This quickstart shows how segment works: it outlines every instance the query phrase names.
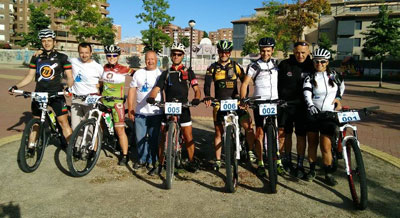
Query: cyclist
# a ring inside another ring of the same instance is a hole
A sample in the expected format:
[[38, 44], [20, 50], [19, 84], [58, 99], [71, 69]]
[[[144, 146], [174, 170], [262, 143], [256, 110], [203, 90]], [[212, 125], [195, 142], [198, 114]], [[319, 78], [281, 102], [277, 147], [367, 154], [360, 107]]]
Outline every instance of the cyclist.
[[[278, 66], [278, 92], [279, 98], [288, 102], [287, 107], [283, 108], [278, 115], [279, 135], [280, 152], [282, 155], [282, 161], [284, 168], [278, 168], [278, 172], [283, 172], [290, 169], [291, 174], [299, 178], [303, 178], [305, 174], [304, 172], [303, 163], [305, 154], [306, 142], [305, 117], [307, 112], [303, 94], [303, 83], [306, 76], [313, 72], [314, 66], [309, 54], [310, 54], [309, 45], [306, 41], [299, 41], [294, 44], [293, 56], [292, 54], [289, 59], [283, 60]], [[292, 139], [293, 127], [295, 127], [295, 131], [297, 144], [297, 167], [293, 169], [291, 161]]]
[[[68, 56], [55, 50], [56, 39], [56, 35], [52, 29], [43, 29], [39, 31], [38, 37], [41, 41], [43, 52], [42, 54], [36, 56], [32, 56], [29, 67], [30, 68], [28, 74], [18, 83], [8, 89], [9, 93], [12, 94], [12, 91], [23, 87], [27, 85], [35, 78], [36, 85], [35, 92], [46, 92], [55, 93], [65, 90], [62, 83], [63, 73], [66, 77], [67, 86], [70, 87], [73, 85], [73, 80], [71, 68], [72, 68], [71, 64], [68, 60]], [[62, 129], [63, 135], [67, 141], [68, 141], [72, 131], [68, 121], [68, 111], [64, 95], [50, 100], [49, 104], [57, 116], [57, 120]], [[42, 113], [37, 102], [32, 101], [31, 106], [32, 114], [35, 118], [39, 118]], [[38, 126], [36, 126], [35, 132], [38, 131]], [[28, 145], [30, 148], [34, 146], [33, 142], [32, 145]], [[31, 141], [37, 141], [35, 140], [29, 140]]]
[[72, 129], [75, 129], [81, 121], [91, 108], [91, 106], [84, 105], [84, 101], [87, 95], [92, 94], [96, 94], [100, 92], [98, 91], [99, 85], [99, 80], [103, 73], [103, 67], [94, 60], [92, 58], [92, 48], [89, 43], [83, 42], [78, 45], [79, 58], [71, 58], [70, 61], [72, 65], [72, 71], [74, 80], [74, 84], [71, 89], [73, 95], [71, 107], [71, 123]]
[[102, 96], [109, 96], [118, 98], [122, 99], [108, 101], [104, 99], [103, 100], [104, 105], [112, 109], [113, 118], [115, 130], [116, 134], [117, 134], [122, 152], [118, 165], [122, 166], [128, 164], [128, 139], [125, 130], [125, 113], [124, 100], [125, 78], [130, 75], [134, 73], [133, 69], [127, 67], [119, 64], [118, 61], [120, 56], [121, 50], [117, 45], [110, 45], [104, 47], [104, 51], [106, 55], [107, 63], [104, 67], [104, 72], [102, 76], [101, 86], [103, 91], [102, 92]]
[[[226, 40], [220, 40], [217, 45], [219, 60], [208, 67], [205, 78], [204, 90], [206, 102], [205, 103], [208, 108], [211, 104], [211, 97], [210, 93], [211, 83], [214, 82], [214, 87], [215, 97], [219, 100], [238, 98], [237, 81], [238, 77], [242, 82], [244, 78], [244, 71], [240, 65], [230, 59], [231, 52], [233, 48], [233, 43]], [[223, 132], [223, 125], [224, 117], [228, 112], [221, 112], [218, 107], [214, 107], [213, 111], [213, 115], [215, 131], [215, 135], [214, 140], [216, 160], [214, 167], [214, 170], [218, 170], [221, 166], [221, 150], [222, 144], [221, 139]], [[244, 110], [238, 110], [237, 112], [240, 118], [239, 120], [241, 125], [246, 131], [246, 137], [249, 147], [249, 155], [250, 159], [255, 161], [255, 157], [253, 153], [254, 141], [254, 134], [251, 125], [250, 114]]]
[[[247, 69], [247, 73], [241, 86], [240, 93], [241, 100], [246, 97], [249, 83], [252, 79], [254, 86], [254, 96], [259, 96], [261, 97], [260, 101], [265, 100], [274, 100], [278, 99], [277, 79], [278, 75], [276, 60], [271, 57], [274, 51], [275, 42], [274, 38], [266, 37], [260, 39], [258, 44], [261, 57], [256, 61], [250, 64]], [[263, 160], [263, 138], [264, 134], [263, 129], [263, 117], [260, 116], [258, 107], [253, 110], [256, 127], [256, 138], [255, 149], [258, 161], [257, 173], [262, 176], [266, 175]]]
[[[172, 66], [167, 70], [162, 73], [156, 85], [152, 90], [147, 98], [147, 102], [151, 104], [155, 104], [155, 98], [160, 91], [160, 90], [164, 90], [166, 99], [167, 102], [176, 99], [184, 103], [188, 101], [188, 94], [190, 85], [194, 91], [194, 98], [191, 103], [197, 106], [200, 102], [201, 93], [198, 87], [198, 82], [194, 73], [191, 68], [186, 68], [182, 63], [183, 57], [185, 53], [185, 48], [183, 44], [179, 43], [173, 43], [171, 49], [171, 54]], [[189, 162], [185, 168], [190, 172], [196, 172], [198, 167], [194, 159], [194, 155], [195, 147], [192, 134], [192, 125], [190, 112], [189, 108], [182, 108], [182, 113], [179, 121], [182, 128], [183, 137], [185, 141], [188, 154]], [[159, 146], [159, 155], [160, 159], [159, 172], [160, 173], [162, 169], [162, 165], [164, 161], [164, 146], [166, 135], [166, 118], [165, 116], [161, 126], [162, 136]]]
[[321, 145], [321, 150], [325, 174], [325, 183], [332, 186], [338, 184], [331, 173], [332, 165], [331, 140], [330, 138], [334, 135], [336, 126], [335, 121], [319, 120], [317, 114], [322, 111], [336, 111], [341, 109], [340, 99], [344, 91], [344, 84], [337, 73], [334, 71], [330, 70], [328, 66], [331, 55], [329, 51], [324, 49], [316, 49], [313, 53], [314, 71], [310, 76], [306, 77], [303, 87], [303, 91], [306, 103], [308, 108], [309, 116], [307, 127], [307, 134], [309, 146], [308, 153], [310, 165], [310, 171], [307, 175], [307, 179], [311, 181], [315, 178], [316, 175], [315, 170], [318, 141]]

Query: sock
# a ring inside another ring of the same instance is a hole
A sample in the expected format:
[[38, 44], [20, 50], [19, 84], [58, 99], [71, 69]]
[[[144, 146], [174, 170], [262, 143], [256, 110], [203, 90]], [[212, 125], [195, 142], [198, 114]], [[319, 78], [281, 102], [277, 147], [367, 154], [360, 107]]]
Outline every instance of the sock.
[[311, 162], [310, 165], [310, 171], [315, 171], [316, 162], [315, 164], [315, 162]]
[[264, 166], [264, 165], [263, 161], [258, 161], [258, 166]]

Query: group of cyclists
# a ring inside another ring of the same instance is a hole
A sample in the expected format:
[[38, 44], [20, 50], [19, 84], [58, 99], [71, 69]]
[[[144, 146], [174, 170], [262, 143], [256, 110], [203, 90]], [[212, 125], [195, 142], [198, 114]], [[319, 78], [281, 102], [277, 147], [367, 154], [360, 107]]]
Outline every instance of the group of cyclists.
[[[221, 40], [217, 43], [218, 61], [210, 65], [206, 71], [204, 87], [204, 103], [208, 108], [214, 100], [239, 99], [240, 105], [237, 112], [241, 126], [245, 131], [249, 160], [257, 165], [257, 174], [262, 176], [266, 175], [263, 160], [263, 143], [264, 139], [263, 120], [256, 107], [252, 110], [256, 128], [254, 132], [248, 106], [244, 100], [249, 94], [250, 83], [254, 86], [253, 96], [257, 97], [256, 101], [275, 100], [285, 100], [287, 107], [278, 108], [278, 132], [279, 150], [281, 161], [278, 162], [278, 173], [283, 174], [287, 172], [298, 178], [312, 181], [316, 175], [317, 148], [320, 143], [326, 184], [333, 186], [337, 184], [332, 174], [331, 138], [334, 134], [336, 124], [325, 120], [319, 120], [318, 115], [321, 111], [333, 111], [342, 109], [340, 101], [344, 91], [344, 84], [340, 75], [328, 67], [331, 56], [330, 51], [323, 49], [316, 49], [311, 56], [309, 43], [302, 41], [294, 43], [293, 55], [279, 63], [273, 56], [276, 42], [273, 38], [266, 37], [260, 39], [258, 43], [260, 58], [249, 64], [246, 70], [230, 58], [234, 43], [227, 40]], [[59, 92], [64, 90], [62, 78], [66, 79], [66, 90], [72, 94], [71, 117], [72, 129], [68, 121], [68, 112], [64, 96], [50, 100], [49, 104], [55, 112], [64, 136], [68, 142], [72, 131], [86, 115], [90, 107], [84, 104], [84, 99], [91, 94], [116, 97], [111, 101], [103, 100], [104, 104], [112, 110], [115, 131], [120, 143], [121, 153], [118, 164], [123, 165], [128, 164], [128, 139], [125, 129], [125, 108], [124, 104], [125, 92], [125, 82], [127, 75], [132, 77], [127, 99], [128, 109], [128, 117], [135, 122], [136, 141], [138, 157], [132, 168], [147, 167], [150, 175], [163, 170], [166, 117], [154, 103], [163, 99], [167, 102], [178, 100], [183, 103], [188, 102], [189, 88], [193, 88], [194, 98], [190, 101], [192, 105], [199, 105], [201, 101], [201, 93], [195, 73], [182, 63], [185, 52], [184, 45], [176, 42], [172, 44], [170, 57], [173, 64], [162, 73], [157, 67], [157, 54], [153, 51], [146, 52], [145, 57], [146, 67], [137, 71], [118, 63], [122, 50], [116, 45], [108, 45], [104, 47], [107, 63], [102, 67], [92, 59], [92, 46], [86, 42], [78, 45], [79, 58], [68, 59], [66, 55], [55, 51], [55, 32], [49, 29], [45, 29], [38, 32], [43, 48], [32, 57], [27, 75], [17, 84], [9, 88], [9, 93], [28, 85], [34, 78], [36, 82], [35, 92]], [[195, 146], [193, 141], [190, 108], [183, 108], [179, 120], [189, 159], [185, 167], [189, 172], [197, 172], [198, 164], [194, 158]], [[227, 112], [221, 112], [217, 106], [213, 108], [215, 159], [213, 169], [218, 171], [222, 165], [221, 155], [224, 117]], [[295, 129], [297, 147], [297, 163], [292, 166], [292, 139], [293, 129]], [[308, 156], [310, 170], [306, 173], [303, 166], [306, 150], [308, 140]], [[34, 117], [41, 115], [36, 102], [32, 101], [31, 109]], [[214, 83], [214, 95], [211, 94], [211, 83]]]

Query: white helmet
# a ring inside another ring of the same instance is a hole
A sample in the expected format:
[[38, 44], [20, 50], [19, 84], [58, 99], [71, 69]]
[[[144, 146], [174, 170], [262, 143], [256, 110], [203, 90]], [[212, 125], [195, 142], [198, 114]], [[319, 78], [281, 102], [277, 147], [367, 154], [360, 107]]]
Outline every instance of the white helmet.
[[174, 42], [171, 47], [171, 51], [175, 50], [180, 51], [184, 53], [185, 53], [185, 46], [181, 43]]
[[329, 60], [331, 56], [331, 54], [328, 50], [324, 49], [316, 49], [313, 53], [313, 58], [321, 58]]
[[120, 47], [116, 45], [111, 45], [107, 46], [104, 46], [104, 51], [106, 54], [109, 53], [116, 53], [120, 55], [121, 51]]
[[54, 31], [50, 29], [43, 29], [39, 31], [38, 36], [39, 39], [46, 38], [54, 38], [52, 39], [56, 38], [56, 35]]

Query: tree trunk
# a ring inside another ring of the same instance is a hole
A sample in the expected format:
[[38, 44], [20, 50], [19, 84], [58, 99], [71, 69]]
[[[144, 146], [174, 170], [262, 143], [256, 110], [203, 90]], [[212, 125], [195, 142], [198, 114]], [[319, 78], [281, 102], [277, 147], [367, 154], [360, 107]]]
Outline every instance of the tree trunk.
[[379, 88], [382, 88], [382, 84], [383, 70], [383, 62], [381, 59], [380, 64], [380, 75], [379, 84]]

